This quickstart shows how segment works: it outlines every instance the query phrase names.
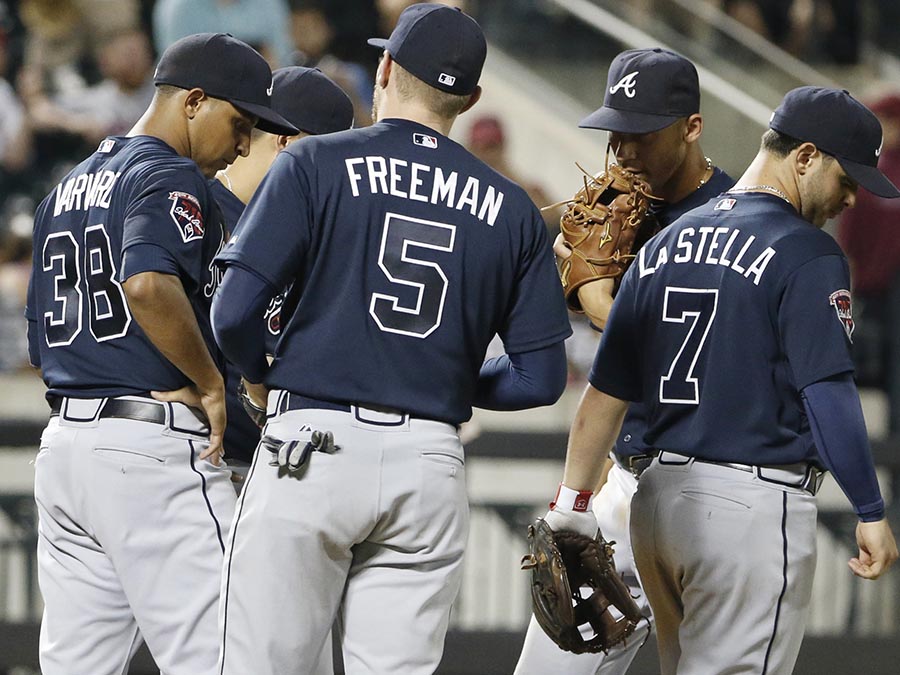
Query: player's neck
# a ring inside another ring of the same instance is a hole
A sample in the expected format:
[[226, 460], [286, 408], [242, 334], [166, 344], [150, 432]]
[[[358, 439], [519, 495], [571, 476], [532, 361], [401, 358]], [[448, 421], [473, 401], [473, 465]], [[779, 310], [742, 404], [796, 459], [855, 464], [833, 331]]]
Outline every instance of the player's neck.
[[752, 161], [732, 189], [736, 192], [766, 192], [782, 198], [792, 206], [800, 213], [800, 194], [796, 179], [786, 170], [787, 165], [773, 158], [765, 152], [760, 152]]
[[238, 157], [235, 162], [223, 171], [218, 172], [216, 178], [221, 182], [244, 204], [248, 204], [262, 177], [249, 161], [250, 157]]
[[689, 196], [711, 179], [714, 172], [711, 160], [705, 157], [701, 149], [695, 144], [679, 170], [675, 171], [672, 178], [667, 184], [661, 187], [655, 195], [670, 204], [678, 203]]
[[413, 101], [396, 102], [389, 97], [385, 97], [380, 103], [376, 121], [380, 121], [384, 119], [403, 119], [415, 122], [430, 128], [445, 136], [449, 136], [455, 117], [449, 120], [436, 115], [429, 110]]
[[788, 202], [799, 212], [798, 204], [800, 203], [799, 191], [795, 180], [786, 170], [786, 164], [773, 159], [765, 152], [759, 152], [732, 189], [738, 191], [753, 191], [768, 192], [780, 196]]
[[131, 137], [141, 135], [150, 136], [160, 139], [169, 145], [181, 156], [190, 157], [189, 144], [183, 130], [183, 119], [172, 114], [154, 98], [149, 107], [128, 133], [127, 136]]

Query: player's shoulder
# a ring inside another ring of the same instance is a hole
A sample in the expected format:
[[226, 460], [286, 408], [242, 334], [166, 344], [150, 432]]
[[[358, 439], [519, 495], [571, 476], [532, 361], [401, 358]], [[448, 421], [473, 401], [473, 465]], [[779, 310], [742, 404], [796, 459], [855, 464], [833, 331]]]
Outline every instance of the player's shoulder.
[[200, 199], [205, 199], [210, 195], [208, 181], [194, 161], [179, 154], [162, 140], [148, 136], [140, 136], [129, 139], [127, 146], [122, 149], [120, 165], [124, 173], [123, 180], [132, 190], [175, 189], [191, 193]]

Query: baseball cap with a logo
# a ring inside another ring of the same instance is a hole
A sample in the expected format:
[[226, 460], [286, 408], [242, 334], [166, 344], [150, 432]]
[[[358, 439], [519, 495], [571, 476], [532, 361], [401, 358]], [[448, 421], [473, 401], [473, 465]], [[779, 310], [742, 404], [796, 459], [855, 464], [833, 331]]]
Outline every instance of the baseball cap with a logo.
[[273, 72], [273, 82], [272, 105], [273, 109], [301, 131], [311, 134], [323, 134], [346, 130], [353, 125], [354, 111], [351, 99], [338, 85], [316, 68], [294, 66], [278, 69]]
[[408, 7], [401, 13], [396, 26], [388, 39], [374, 38], [368, 40], [369, 44], [386, 50], [397, 63], [418, 78], [439, 90], [454, 94], [465, 95], [475, 92], [486, 56], [486, 40], [480, 27], [476, 21], [458, 9], [435, 3], [417, 3]]
[[874, 113], [844, 90], [807, 86], [789, 91], [771, 117], [769, 127], [774, 130], [798, 140], [811, 142], [820, 150], [836, 158], [846, 173], [854, 180], [875, 195], [892, 198], [900, 197], [900, 191], [877, 167], [883, 140], [881, 125]]
[[225, 33], [199, 33], [187, 36], [175, 42], [166, 49], [159, 60], [154, 77], [155, 85], [170, 85], [184, 89], [199, 88], [211, 97], [228, 101], [241, 110], [258, 117], [257, 128], [267, 132], [294, 136], [299, 131], [271, 108], [271, 99], [273, 82], [271, 70], [264, 58], [249, 45]]
[[642, 134], [657, 131], [670, 125], [679, 119], [699, 112], [700, 106], [699, 78], [695, 66], [687, 59], [673, 52], [660, 48], [626, 50], [617, 55], [609, 68], [603, 106], [580, 122], [579, 127], [599, 129], [621, 133]]

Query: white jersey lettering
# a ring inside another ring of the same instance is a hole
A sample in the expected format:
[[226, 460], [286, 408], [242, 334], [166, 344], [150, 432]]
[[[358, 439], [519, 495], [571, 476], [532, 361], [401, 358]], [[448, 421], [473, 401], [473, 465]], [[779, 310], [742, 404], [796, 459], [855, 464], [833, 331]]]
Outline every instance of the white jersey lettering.
[[419, 202], [444, 205], [448, 208], [466, 212], [493, 227], [503, 210], [505, 193], [491, 184], [482, 184], [478, 178], [459, 174], [456, 170], [447, 172], [441, 168], [391, 157], [367, 156], [348, 158], [344, 160], [350, 192], [353, 197], [361, 197], [363, 186], [368, 184], [370, 194], [383, 194]]

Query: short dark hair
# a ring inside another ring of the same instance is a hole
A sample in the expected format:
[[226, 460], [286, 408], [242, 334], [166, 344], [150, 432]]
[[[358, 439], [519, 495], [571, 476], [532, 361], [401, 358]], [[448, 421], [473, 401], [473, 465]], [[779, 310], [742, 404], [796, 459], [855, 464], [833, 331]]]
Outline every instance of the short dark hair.
[[804, 141], [795, 138], [782, 133], [773, 129], [769, 129], [762, 135], [761, 145], [761, 149], [777, 157], [781, 158], [785, 157], [802, 144]]
[[428, 84], [414, 75], [394, 61], [392, 65], [392, 75], [396, 82], [398, 96], [402, 100], [418, 99], [432, 112], [445, 119], [452, 119], [456, 117], [469, 101], [471, 94], [454, 94], [442, 91]]
[[163, 84], [156, 84], [156, 91], [159, 96], [165, 98], [170, 98], [174, 96], [179, 92], [185, 91], [183, 88], [177, 87], [173, 85]]

